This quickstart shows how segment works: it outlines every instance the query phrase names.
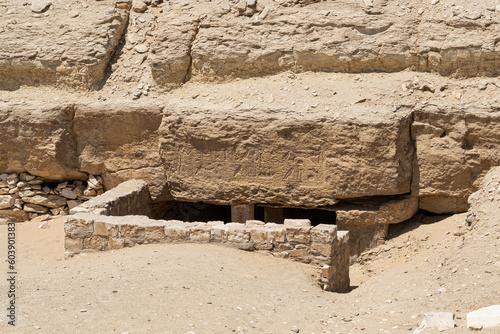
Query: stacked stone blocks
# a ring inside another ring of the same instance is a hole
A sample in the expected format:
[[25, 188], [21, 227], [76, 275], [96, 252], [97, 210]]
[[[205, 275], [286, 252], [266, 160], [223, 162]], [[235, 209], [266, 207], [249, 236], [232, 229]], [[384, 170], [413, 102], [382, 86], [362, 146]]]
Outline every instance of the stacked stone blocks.
[[[65, 224], [65, 248], [69, 256], [83, 252], [111, 250], [133, 246], [137, 244], [194, 242], [195, 243], [215, 243], [250, 251], [266, 252], [281, 258], [288, 258], [305, 263], [309, 263], [321, 268], [320, 282], [323, 289], [330, 291], [346, 291], [349, 287], [349, 257], [348, 232], [338, 231], [336, 225], [322, 224], [312, 227], [310, 220], [286, 219], [284, 224], [266, 223], [255, 220], [249, 220], [244, 223], [225, 223], [221, 221], [197, 222], [186, 222], [174, 220], [154, 220], [142, 215], [131, 215], [145, 210], [149, 202], [146, 182], [133, 180], [126, 182], [104, 194], [73, 209]], [[128, 214], [121, 216], [112, 216], [111, 213]], [[124, 203], [128, 203], [128, 209]]]

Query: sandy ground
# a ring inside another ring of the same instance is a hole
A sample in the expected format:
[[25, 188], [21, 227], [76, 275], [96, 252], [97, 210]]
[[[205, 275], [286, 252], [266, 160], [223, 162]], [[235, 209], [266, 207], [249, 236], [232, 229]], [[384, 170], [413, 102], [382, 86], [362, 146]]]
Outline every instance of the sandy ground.
[[[0, 316], [0, 333], [230, 333], [235, 332], [258, 333], [292, 333], [294, 325], [303, 333], [413, 333], [423, 319], [425, 312], [440, 311], [455, 312], [457, 327], [445, 333], [466, 333], [466, 312], [497, 303], [500, 299], [500, 229], [472, 234], [456, 236], [452, 233], [462, 224], [465, 214], [448, 217], [419, 217], [401, 227], [386, 244], [363, 255], [360, 262], [351, 266], [351, 292], [343, 294], [322, 291], [316, 284], [316, 270], [310, 266], [262, 254], [250, 253], [217, 245], [178, 244], [145, 245], [121, 250], [81, 255], [65, 260], [63, 244], [63, 217], [52, 221], [49, 229], [38, 229], [39, 222], [17, 223], [18, 270], [17, 305], [18, 315], [15, 329], [8, 325], [6, 316]], [[6, 226], [0, 226], [2, 251], [6, 259]], [[6, 284], [2, 283], [0, 303], [3, 310], [7, 307]], [[482, 334], [500, 332], [483, 330]], [[3, 263], [2, 273], [8, 270]]]

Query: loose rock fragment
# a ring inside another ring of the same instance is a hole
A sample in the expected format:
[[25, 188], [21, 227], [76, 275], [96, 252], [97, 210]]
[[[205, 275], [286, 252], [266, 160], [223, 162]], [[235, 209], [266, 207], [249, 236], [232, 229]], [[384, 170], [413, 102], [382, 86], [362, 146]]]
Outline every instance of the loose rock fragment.
[[485, 307], [474, 311], [467, 314], [467, 328], [474, 330], [478, 330], [500, 326], [500, 305], [492, 305], [494, 306]]
[[41, 13], [47, 10], [50, 5], [52, 5], [52, 3], [51, 1], [43, 0], [33, 0], [30, 9], [35, 13]]
[[147, 4], [142, 1], [138, 0], [134, 0], [132, 3], [132, 9], [136, 12], [140, 13], [144, 12], [147, 8]]

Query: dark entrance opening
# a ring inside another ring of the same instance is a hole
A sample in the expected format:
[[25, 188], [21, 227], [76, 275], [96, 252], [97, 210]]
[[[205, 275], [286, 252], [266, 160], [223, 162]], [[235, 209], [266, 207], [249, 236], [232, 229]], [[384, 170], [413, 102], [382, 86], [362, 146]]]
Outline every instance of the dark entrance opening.
[[157, 215], [166, 220], [179, 220], [187, 222], [193, 222], [198, 221], [202, 222], [215, 221], [231, 222], [231, 206], [227, 205], [217, 205], [201, 202], [186, 202], [170, 201], [168, 202], [162, 202], [161, 213], [157, 213]]
[[336, 224], [336, 215], [335, 211], [324, 210], [320, 209], [287, 208], [280, 208], [268, 207], [260, 205], [255, 205], [255, 219], [266, 222], [273, 222], [281, 224], [283, 223], [284, 219], [309, 219], [314, 227], [319, 224]]

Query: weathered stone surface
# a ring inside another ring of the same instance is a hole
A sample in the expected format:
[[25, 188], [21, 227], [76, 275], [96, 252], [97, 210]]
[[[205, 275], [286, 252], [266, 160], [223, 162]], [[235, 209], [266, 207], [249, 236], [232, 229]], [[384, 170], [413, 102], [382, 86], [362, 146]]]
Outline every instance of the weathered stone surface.
[[228, 227], [224, 225], [218, 225], [212, 227], [211, 236], [212, 240], [222, 242], [227, 240], [227, 235]]
[[108, 239], [109, 247], [112, 250], [124, 248], [124, 239], [118, 238], [110, 238]]
[[245, 202], [282, 204], [290, 206], [321, 206], [334, 204], [341, 198], [409, 193], [411, 172], [410, 157], [413, 151], [409, 136], [409, 113], [404, 110], [397, 112], [388, 110], [368, 115], [368, 106], [361, 106], [347, 114], [332, 117], [322, 112], [313, 110], [305, 114], [266, 107], [261, 110], [248, 109], [236, 110], [222, 106], [218, 108], [201, 108], [195, 104], [183, 100], [184, 104], [167, 104], [160, 132], [162, 157], [165, 164], [170, 192], [176, 200], [201, 201], [222, 204]]
[[11, 208], [15, 203], [15, 199], [13, 196], [7, 195], [0, 195], [0, 210], [5, 209]]
[[450, 312], [430, 312], [425, 315], [425, 317], [420, 325], [413, 333], [416, 334], [424, 333], [426, 329], [430, 330], [431, 329], [436, 329], [440, 332], [451, 329], [455, 328], [455, 315]]
[[86, 179], [86, 175], [79, 172], [75, 138], [72, 129], [72, 122], [74, 114], [73, 106], [69, 104], [55, 104], [45, 103], [41, 105], [37, 103], [0, 103], [0, 126], [2, 130], [0, 134], [0, 171], [21, 173], [26, 171], [33, 175], [42, 176], [45, 180], [72, 179]]
[[163, 226], [152, 226], [150, 227], [146, 227], [145, 232], [145, 236], [146, 240], [151, 241], [155, 241], [164, 240], [165, 238], [165, 227]]
[[83, 250], [83, 239], [78, 238], [74, 239], [69, 237], [66, 237], [65, 240], [65, 249], [69, 251], [79, 251]]
[[30, 8], [31, 10], [32, 11], [36, 13], [40, 13], [44, 11], [51, 5], [52, 5], [52, 1], [42, 0], [33, 0]]
[[0, 219], [4, 219], [8, 221], [9, 222], [22, 222], [26, 221], [30, 218], [29, 217], [28, 213], [22, 210], [18, 209], [11, 209], [13, 210], [7, 209], [3, 209], [5, 210], [0, 210]]
[[66, 3], [56, 2], [46, 11], [51, 1], [35, 0], [31, 7], [27, 6], [23, 7], [21, 1], [12, 1], [0, 5], [0, 17], [9, 18], [0, 23], [0, 43], [2, 47], [0, 51], [0, 89], [16, 89], [23, 85], [61, 85], [86, 88], [95, 88], [104, 77], [105, 70], [126, 26], [128, 11], [117, 7], [110, 15], [106, 11], [110, 4], [105, 1], [99, 2], [95, 1], [89, 2], [86, 8], [79, 6], [79, 16], [67, 17]]
[[311, 230], [311, 237], [313, 242], [320, 243], [331, 243], [336, 239], [337, 233], [337, 225], [320, 224], [316, 226]]
[[420, 208], [432, 212], [441, 213], [462, 212], [467, 208], [467, 197], [476, 190], [481, 179], [492, 166], [500, 165], [500, 116], [498, 106], [470, 105], [427, 104], [416, 106], [414, 120], [412, 127], [412, 135], [416, 143], [416, 158], [414, 162], [414, 175], [412, 183], [412, 195], [420, 196]]
[[65, 235], [70, 238], [78, 238], [82, 239], [86, 238], [91, 237], [94, 231], [93, 226], [93, 220], [83, 216], [82, 217], [74, 216], [68, 216], [68, 217], [64, 225]]
[[365, 250], [371, 248], [383, 243], [387, 237], [388, 227], [389, 225], [380, 224], [370, 225], [360, 225], [337, 223], [337, 226], [339, 230], [337, 233], [337, 237], [342, 234], [343, 231], [348, 231], [349, 233], [348, 241], [349, 245], [350, 253], [353, 256], [361, 254]]
[[162, 113], [160, 105], [135, 103], [133, 106], [121, 103], [105, 103], [101, 102], [77, 106], [75, 114], [74, 130], [78, 140], [77, 148], [81, 171], [96, 175], [103, 175], [104, 184], [107, 189], [113, 188], [124, 181], [132, 179], [142, 179], [148, 182], [153, 200], [167, 200], [171, 198], [166, 187], [166, 180], [162, 162], [157, 148], [159, 144], [158, 131], [162, 118]]
[[124, 237], [129, 237], [140, 238], [144, 239], [145, 235], [145, 226], [127, 224], [125, 225], [120, 225], [119, 227], [120, 235]]
[[190, 232], [189, 238], [193, 241], [209, 241], [211, 236], [211, 229], [209, 226], [201, 225], [201, 224], [197, 226], [193, 226], [189, 228]]
[[491, 305], [493, 306], [486, 307], [467, 313], [467, 327], [471, 330], [478, 330], [482, 329], [495, 328], [500, 329], [500, 305]]
[[307, 243], [311, 242], [310, 241], [310, 233], [311, 227], [287, 227], [286, 230], [286, 238], [288, 242]]
[[317, 255], [321, 255], [327, 257], [331, 257], [334, 253], [335, 248], [332, 244], [314, 243], [312, 243], [311, 246], [310, 250], [312, 254]]
[[23, 210], [27, 212], [34, 213], [41, 213], [41, 214], [45, 213], [49, 211], [49, 208], [40, 205], [34, 204], [28, 204], [30, 203], [23, 205]]
[[[249, 8], [242, 2], [233, 5], [233, 10], [221, 10], [216, 4], [209, 11], [203, 3], [186, 3], [179, 0], [170, 2], [170, 7], [159, 19], [159, 28], [155, 33], [155, 51], [150, 59], [154, 79], [159, 84], [168, 87], [182, 84], [186, 79], [205, 81], [218, 81], [238, 77], [262, 76], [288, 70], [299, 72], [310, 70], [314, 71], [363, 72], [373, 71], [392, 72], [410, 68], [421, 71], [435, 71], [444, 75], [467, 76], [499, 74], [500, 52], [496, 46], [495, 37], [500, 29], [499, 23], [481, 15], [475, 20], [448, 12], [432, 10], [419, 13], [415, 10], [401, 12], [398, 2], [388, 1], [377, 5], [376, 13], [382, 15], [374, 15], [361, 4], [346, 1], [312, 2], [301, 10], [287, 2], [274, 4], [271, 12], [268, 7], [265, 13]], [[465, 3], [469, 10], [477, 12], [471, 4]], [[201, 18], [192, 12], [206, 13]], [[234, 18], [234, 12], [246, 14]]]
[[88, 239], [84, 240], [84, 247], [87, 248], [98, 250], [104, 250], [107, 246], [108, 245], [107, 238], [105, 238], [98, 236], [93, 236]]
[[189, 229], [185, 227], [179, 226], [166, 226], [165, 229], [165, 235], [173, 240], [185, 240], [189, 238]]
[[140, 0], [133, 0], [132, 3], [132, 9], [136, 12], [140, 13], [144, 12], [147, 8], [147, 4]]
[[47, 207], [48, 208], [57, 208], [66, 205], [67, 201], [66, 198], [61, 197], [56, 195], [35, 195], [37, 196], [30, 197], [26, 197], [22, 199], [25, 203], [29, 203]]
[[99, 236], [108, 237], [117, 237], [118, 235], [118, 227], [117, 225], [104, 222], [95, 220], [97, 221], [94, 221], [94, 234]]
[[308, 219], [284, 219], [284, 226], [289, 227], [310, 227], [311, 225], [311, 221]]
[[246, 228], [245, 228], [243, 224], [227, 224], [228, 228], [227, 233], [227, 240], [231, 242], [241, 243], [245, 243], [249, 241], [250, 239], [250, 230]]
[[418, 197], [405, 196], [404, 197], [393, 199], [377, 199], [362, 201], [354, 201], [348, 204], [341, 204], [337, 206], [338, 210], [336, 210], [337, 219], [337, 223], [344, 225], [361, 225], [384, 224], [390, 224], [399, 223], [411, 218], [415, 214], [418, 209]]

